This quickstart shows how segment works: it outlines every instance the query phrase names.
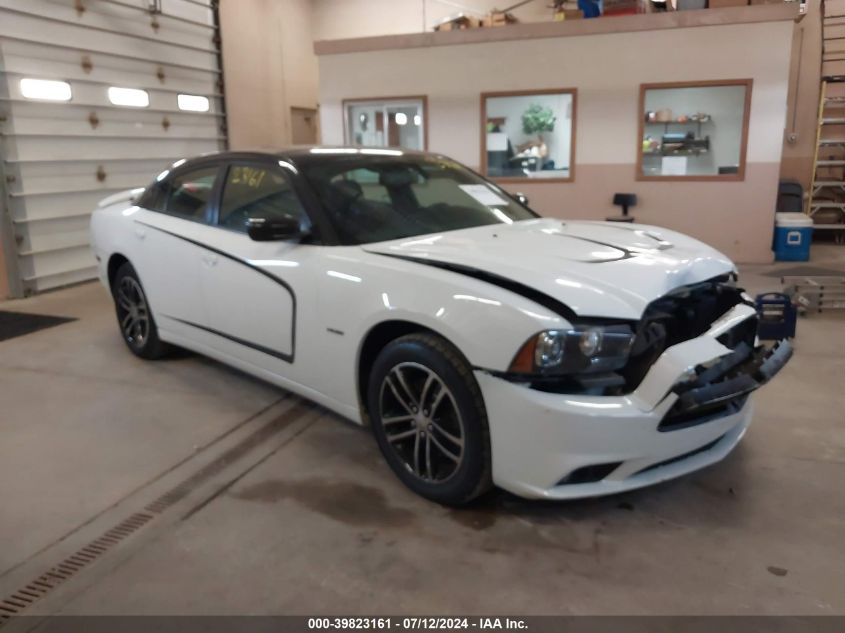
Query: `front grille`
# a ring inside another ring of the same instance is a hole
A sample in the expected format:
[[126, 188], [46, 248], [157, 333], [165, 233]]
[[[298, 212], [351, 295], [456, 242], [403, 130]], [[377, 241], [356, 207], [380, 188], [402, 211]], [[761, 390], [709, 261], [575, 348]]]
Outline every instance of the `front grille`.
[[[640, 383], [654, 363], [666, 349], [679, 343], [699, 337], [706, 332], [716, 320], [736, 305], [743, 302], [741, 290], [730, 284], [726, 275], [708, 281], [680, 288], [652, 302], [646, 309], [637, 327], [635, 340], [628, 364], [620, 372], [625, 379], [626, 392], [635, 389]], [[747, 326], [756, 330], [756, 320]]]

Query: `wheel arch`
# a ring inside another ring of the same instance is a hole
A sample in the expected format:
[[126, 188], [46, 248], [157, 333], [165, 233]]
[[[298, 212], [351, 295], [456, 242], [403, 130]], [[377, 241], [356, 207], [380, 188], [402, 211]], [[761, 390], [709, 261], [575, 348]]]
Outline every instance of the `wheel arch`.
[[469, 362], [459, 346], [442, 333], [420, 323], [403, 319], [393, 319], [378, 323], [371, 327], [362, 339], [357, 358], [356, 371], [356, 388], [362, 420], [365, 425], [369, 425], [370, 420], [367, 402], [367, 390], [370, 371], [381, 350], [392, 341], [409, 334], [428, 333], [443, 339], [457, 351], [465, 362]]
[[107, 265], [107, 277], [110, 290], [113, 290], [114, 279], [120, 267], [125, 263], [129, 263], [129, 259], [121, 253], [113, 253], [109, 258]]

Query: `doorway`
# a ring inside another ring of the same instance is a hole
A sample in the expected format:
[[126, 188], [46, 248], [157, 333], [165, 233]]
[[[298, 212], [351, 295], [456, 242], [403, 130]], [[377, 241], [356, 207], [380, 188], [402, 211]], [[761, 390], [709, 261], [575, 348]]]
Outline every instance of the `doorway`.
[[291, 137], [293, 145], [314, 145], [318, 143], [317, 110], [310, 108], [291, 107]]

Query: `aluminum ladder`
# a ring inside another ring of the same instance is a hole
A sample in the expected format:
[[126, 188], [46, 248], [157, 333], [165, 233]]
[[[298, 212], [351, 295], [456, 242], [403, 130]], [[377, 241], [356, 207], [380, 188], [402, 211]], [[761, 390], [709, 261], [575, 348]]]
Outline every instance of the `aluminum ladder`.
[[836, 242], [845, 242], [845, 0], [826, 0], [821, 4], [822, 18], [822, 78], [819, 103], [815, 154], [810, 186], [805, 211], [813, 220], [815, 229], [836, 231]]

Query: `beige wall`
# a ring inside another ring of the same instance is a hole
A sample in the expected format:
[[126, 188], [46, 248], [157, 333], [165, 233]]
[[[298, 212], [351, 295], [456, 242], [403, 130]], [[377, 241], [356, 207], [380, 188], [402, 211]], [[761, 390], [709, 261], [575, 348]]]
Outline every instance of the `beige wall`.
[[[508, 187], [528, 194], [535, 209], [551, 217], [600, 219], [617, 211], [610, 203], [614, 192], [636, 192], [641, 204], [634, 210], [639, 220], [687, 232], [709, 242], [740, 262], [771, 262], [770, 242], [784, 131], [793, 22], [785, 21], [570, 37], [510, 41], [327, 55], [320, 56], [321, 125], [324, 143], [343, 143], [341, 99], [386, 94], [427, 94], [429, 101], [429, 148], [477, 168], [480, 161], [480, 129], [479, 92], [562, 87], [578, 87], [576, 170], [574, 183], [527, 183]], [[745, 182], [639, 182], [634, 179], [638, 141], [638, 87], [643, 82], [722, 79], [751, 77], [754, 81]]]
[[[445, 17], [461, 12], [459, 8], [434, 0], [312, 0], [313, 12], [313, 32], [315, 41], [406, 33], [416, 33], [431, 30], [434, 23]], [[521, 22], [552, 21], [553, 13], [547, 0], [534, 0], [512, 12]], [[483, 12], [510, 5], [517, 2], [498, 2], [494, 0], [459, 0], [455, 3]]]
[[822, 39], [821, 13], [819, 0], [811, 0], [807, 5], [807, 13], [803, 19], [795, 25], [788, 101], [787, 124], [780, 177], [798, 180], [807, 188], [811, 177], [815, 148], [819, 99]]
[[230, 144], [233, 149], [285, 146], [291, 143], [290, 107], [317, 108], [317, 62], [313, 50], [310, 0], [221, 0], [220, 12], [226, 103]]

